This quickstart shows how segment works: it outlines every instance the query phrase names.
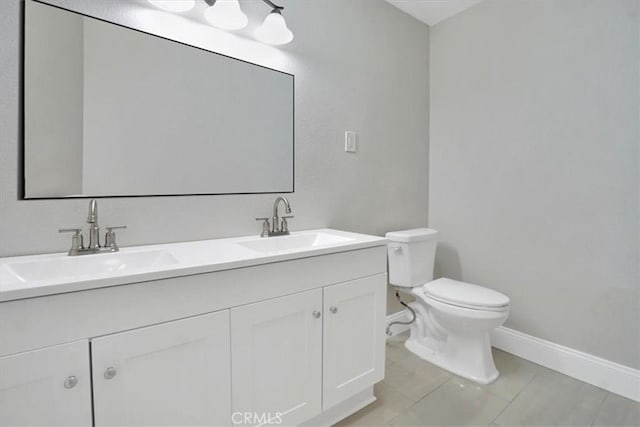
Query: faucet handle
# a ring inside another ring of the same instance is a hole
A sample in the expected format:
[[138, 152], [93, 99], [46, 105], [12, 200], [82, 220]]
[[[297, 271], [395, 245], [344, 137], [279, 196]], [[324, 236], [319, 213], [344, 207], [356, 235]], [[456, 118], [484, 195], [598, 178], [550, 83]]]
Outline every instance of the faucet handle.
[[119, 249], [116, 243], [116, 233], [112, 230], [121, 229], [125, 229], [128, 227], [125, 225], [121, 225], [119, 226], [112, 226], [106, 227], [107, 231], [105, 235], [105, 247], [107, 247], [114, 252], [119, 250]]
[[268, 237], [270, 229], [270, 225], [269, 220], [271, 220], [267, 217], [263, 217], [259, 218], [256, 218], [256, 221], [263, 221], [262, 227], [263, 226], [262, 232], [260, 236], [263, 237]]
[[70, 252], [77, 250], [84, 249], [83, 242], [83, 237], [81, 233], [82, 230], [79, 228], [61, 228], [57, 231], [60, 233], [66, 233], [71, 232], [75, 234], [72, 237], [72, 244]]
[[288, 233], [289, 232], [288, 228], [288, 224], [287, 219], [290, 219], [295, 217], [292, 215], [288, 215], [290, 216], [285, 216], [281, 217], [281, 225], [280, 229], [282, 233], [283, 232]]
[[80, 234], [82, 230], [81, 228], [80, 228], [59, 228], [58, 231], [60, 233], [75, 232], [73, 233]]

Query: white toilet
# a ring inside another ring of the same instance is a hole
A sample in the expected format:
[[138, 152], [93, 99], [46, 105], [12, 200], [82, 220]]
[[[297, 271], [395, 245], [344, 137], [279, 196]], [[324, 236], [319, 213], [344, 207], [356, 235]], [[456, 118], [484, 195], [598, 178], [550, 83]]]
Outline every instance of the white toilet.
[[409, 304], [416, 314], [416, 320], [410, 326], [410, 336], [405, 344], [408, 349], [421, 358], [457, 375], [482, 384], [492, 383], [499, 375], [492, 357], [489, 332], [499, 326], [507, 319], [509, 312], [509, 298], [501, 293], [480, 286], [444, 278], [433, 280], [433, 271], [438, 231], [426, 228], [390, 232], [385, 235], [388, 240], [389, 282], [403, 291], [415, 297], [416, 301]]

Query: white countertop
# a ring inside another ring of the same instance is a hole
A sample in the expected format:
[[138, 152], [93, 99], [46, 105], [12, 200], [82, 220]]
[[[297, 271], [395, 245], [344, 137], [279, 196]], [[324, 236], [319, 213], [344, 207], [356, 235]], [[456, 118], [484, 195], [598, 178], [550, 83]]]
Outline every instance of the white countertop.
[[[253, 236], [121, 248], [119, 252], [77, 256], [71, 257], [64, 253], [0, 258], [0, 302], [127, 284], [245, 267], [333, 253], [386, 245], [386, 239], [381, 237], [329, 229], [319, 229], [297, 232], [292, 232], [290, 236], [262, 238]], [[124, 258], [134, 259], [138, 255], [145, 255], [145, 253], [159, 255], [165, 259], [157, 265], [149, 265], [139, 268], [129, 263], [122, 271], [94, 272], [83, 272], [81, 268], [75, 269], [74, 264], [80, 265], [88, 260], [108, 264], [110, 260], [118, 260]], [[52, 274], [46, 277], [38, 277], [37, 271], [28, 280], [16, 272], [20, 266], [37, 270], [39, 263], [46, 263], [50, 271], [52, 266], [61, 265], [61, 269], [75, 271], [73, 276]], [[332, 237], [328, 242], [317, 241], [311, 246], [287, 249], [286, 241], [292, 237], [301, 240], [314, 234]], [[277, 246], [280, 241], [284, 243], [282, 248], [271, 250], [260, 249], [264, 244]], [[259, 249], [251, 249], [252, 245]]]

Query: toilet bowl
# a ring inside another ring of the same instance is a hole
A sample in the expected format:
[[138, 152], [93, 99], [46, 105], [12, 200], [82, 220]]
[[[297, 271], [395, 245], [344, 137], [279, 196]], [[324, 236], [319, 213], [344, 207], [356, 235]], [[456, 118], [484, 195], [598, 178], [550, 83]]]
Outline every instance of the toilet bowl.
[[416, 313], [416, 319], [410, 326], [410, 335], [405, 344], [408, 349], [421, 358], [457, 375], [482, 384], [492, 383], [499, 375], [492, 357], [489, 332], [504, 323], [509, 313], [509, 297], [488, 288], [446, 278], [433, 280], [433, 268], [438, 232], [431, 229], [421, 228], [387, 233], [389, 265], [389, 282], [405, 293], [414, 296], [416, 300], [408, 305]]

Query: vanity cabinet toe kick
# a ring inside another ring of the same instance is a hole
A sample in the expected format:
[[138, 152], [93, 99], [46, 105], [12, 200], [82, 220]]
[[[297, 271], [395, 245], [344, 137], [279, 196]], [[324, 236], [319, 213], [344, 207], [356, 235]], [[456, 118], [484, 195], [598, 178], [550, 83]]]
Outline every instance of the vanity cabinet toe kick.
[[0, 305], [0, 425], [242, 425], [276, 424], [281, 425], [330, 425], [374, 401], [373, 384], [383, 379], [386, 305], [386, 246], [381, 246], [222, 271], [5, 302]]

